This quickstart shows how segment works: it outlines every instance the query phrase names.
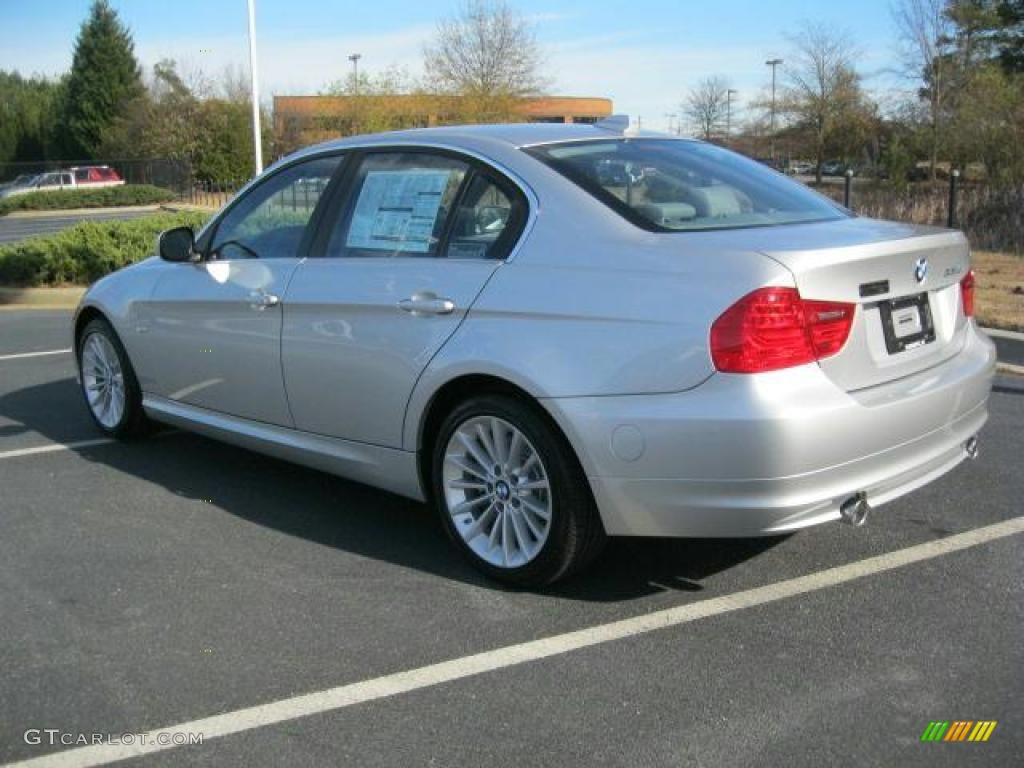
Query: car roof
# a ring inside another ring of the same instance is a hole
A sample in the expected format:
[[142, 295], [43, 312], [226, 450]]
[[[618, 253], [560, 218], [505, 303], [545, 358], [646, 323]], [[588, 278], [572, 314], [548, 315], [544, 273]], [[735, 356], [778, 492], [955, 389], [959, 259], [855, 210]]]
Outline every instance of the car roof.
[[674, 139], [678, 137], [662, 133], [647, 131], [627, 133], [593, 124], [535, 123], [514, 123], [510, 124], [475, 124], [411, 129], [372, 134], [366, 134], [329, 141], [306, 148], [295, 154], [303, 154], [333, 149], [387, 143], [418, 144], [450, 143], [457, 144], [463, 141], [478, 142], [482, 140], [517, 147], [539, 144], [596, 139], [611, 139], [624, 136]]

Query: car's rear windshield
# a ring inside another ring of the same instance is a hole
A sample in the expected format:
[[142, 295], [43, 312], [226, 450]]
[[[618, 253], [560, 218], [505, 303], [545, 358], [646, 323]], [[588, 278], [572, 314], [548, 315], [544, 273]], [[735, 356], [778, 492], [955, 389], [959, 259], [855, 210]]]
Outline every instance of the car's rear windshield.
[[790, 180], [757, 162], [713, 145], [694, 141], [670, 139], [621, 138], [533, 146], [526, 150], [641, 227], [657, 231], [687, 231], [781, 225], [839, 219], [850, 215], [840, 207], [796, 181]]

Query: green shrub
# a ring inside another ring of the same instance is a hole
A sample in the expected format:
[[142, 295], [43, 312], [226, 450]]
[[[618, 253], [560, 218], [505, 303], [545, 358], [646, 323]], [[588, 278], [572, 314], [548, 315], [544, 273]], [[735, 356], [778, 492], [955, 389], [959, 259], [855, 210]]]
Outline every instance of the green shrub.
[[175, 193], [166, 189], [150, 185], [122, 185], [92, 189], [77, 189], [42, 191], [17, 195], [0, 200], [0, 215], [17, 210], [50, 210], [147, 205], [153, 205], [173, 201], [176, 197]]
[[130, 220], [93, 222], [82, 222], [56, 234], [27, 239], [17, 243], [0, 247], [0, 285], [24, 287], [34, 286], [87, 285], [116, 270], [154, 254], [156, 237], [162, 231], [179, 226], [191, 226], [198, 230], [209, 214], [193, 212], [178, 213], [162, 213]]

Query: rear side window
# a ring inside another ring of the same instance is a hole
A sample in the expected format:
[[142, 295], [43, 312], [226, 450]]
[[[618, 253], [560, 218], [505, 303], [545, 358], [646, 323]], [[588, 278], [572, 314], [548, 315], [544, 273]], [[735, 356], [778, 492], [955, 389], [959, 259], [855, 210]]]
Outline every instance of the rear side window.
[[89, 178], [89, 169], [80, 169], [75, 171], [75, 179], [78, 181], [87, 181]]
[[474, 259], [501, 258], [506, 256], [520, 229], [525, 206], [511, 188], [484, 174], [478, 173], [472, 178], [457, 204], [444, 255], [450, 258]]
[[719, 147], [694, 141], [662, 139], [612, 139], [536, 146], [526, 150], [637, 225], [649, 230], [669, 232], [766, 226], [839, 219], [848, 215], [845, 211], [803, 185], [778, 174], [759, 163]]

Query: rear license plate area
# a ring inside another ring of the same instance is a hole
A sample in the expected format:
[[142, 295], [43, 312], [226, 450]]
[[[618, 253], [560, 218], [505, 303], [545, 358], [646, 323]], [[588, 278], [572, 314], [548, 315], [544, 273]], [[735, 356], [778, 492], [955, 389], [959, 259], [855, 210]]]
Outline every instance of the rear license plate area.
[[886, 347], [889, 354], [895, 354], [934, 341], [935, 335], [934, 326], [927, 292], [912, 296], [881, 302], [879, 308]]

